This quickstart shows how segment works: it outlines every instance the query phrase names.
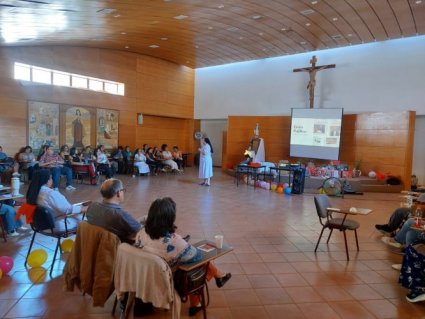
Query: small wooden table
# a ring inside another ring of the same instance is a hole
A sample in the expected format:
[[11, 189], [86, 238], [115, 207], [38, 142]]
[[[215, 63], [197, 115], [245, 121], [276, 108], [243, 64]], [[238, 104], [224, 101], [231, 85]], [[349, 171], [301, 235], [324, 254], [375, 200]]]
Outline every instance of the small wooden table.
[[251, 166], [246, 164], [242, 164], [237, 166], [236, 175], [236, 182], [237, 188], [239, 184], [240, 174], [246, 174], [248, 177], [251, 176], [254, 178], [254, 190], [256, 187], [256, 182], [258, 179], [258, 175], [261, 175], [262, 173], [257, 172], [262, 169], [263, 169], [264, 172], [266, 168], [266, 166]]
[[[196, 262], [180, 264], [178, 268], [184, 271], [189, 271], [199, 267], [216, 259], [232, 251], [233, 251], [233, 247], [229, 246], [230, 245], [223, 244], [223, 248], [220, 249], [216, 248], [209, 252], [205, 252], [201, 250], [200, 251], [202, 255], [202, 259]], [[201, 241], [196, 243], [192, 246], [198, 247], [207, 244], [215, 247], [215, 243], [211, 241], [207, 240], [203, 240]]]

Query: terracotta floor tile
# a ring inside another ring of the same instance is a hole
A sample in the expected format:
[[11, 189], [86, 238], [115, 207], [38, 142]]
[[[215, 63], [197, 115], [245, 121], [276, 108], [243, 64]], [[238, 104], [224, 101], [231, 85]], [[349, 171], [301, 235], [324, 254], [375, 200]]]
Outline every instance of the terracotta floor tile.
[[283, 288], [262, 288], [260, 289], [255, 289], [255, 292], [263, 305], [268, 305], [285, 304], [292, 303], [293, 301]]
[[46, 311], [48, 306], [46, 302], [41, 299], [21, 299], [10, 309], [4, 317], [6, 318], [33, 317], [40, 317], [44, 315]]
[[280, 287], [279, 283], [273, 275], [269, 274], [264, 274], [254, 275], [255, 274], [248, 276], [249, 281], [251, 282], [251, 286], [254, 288], [267, 288]]
[[[127, 191], [123, 207], [136, 217], [148, 210], [152, 198], [171, 196], [177, 203], [177, 214], [176, 225], [180, 234], [191, 233], [191, 243], [205, 238], [212, 239], [217, 234], [223, 234], [225, 242], [234, 246], [234, 251], [216, 260], [215, 264], [222, 270], [233, 274], [232, 279], [221, 289], [217, 288], [214, 282], [210, 282], [211, 303], [208, 317], [213, 319], [278, 318], [305, 318], [313, 315], [320, 319], [337, 315], [343, 318], [362, 318], [391, 317], [402, 319], [425, 318], [425, 307], [421, 304], [410, 304], [405, 300], [406, 290], [398, 285], [398, 273], [390, 268], [391, 264], [400, 262], [402, 257], [383, 245], [380, 240], [381, 235], [374, 228], [375, 223], [384, 223], [399, 204], [399, 194], [366, 193], [362, 196], [348, 196], [330, 199], [336, 205], [369, 207], [374, 210], [373, 214], [357, 218], [361, 225], [359, 232], [360, 252], [356, 251], [353, 233], [348, 233], [350, 261], [346, 260], [345, 250], [342, 233], [334, 233], [328, 246], [324, 237], [317, 253], [312, 252], [322, 226], [318, 222], [312, 195], [317, 190], [308, 190], [301, 196], [284, 196], [243, 185], [237, 188], [230, 177], [218, 169], [214, 171], [213, 187], [206, 189], [197, 185], [197, 169], [189, 168], [181, 175], [165, 175], [142, 178], [118, 175], [123, 181]], [[35, 246], [46, 250], [50, 256], [43, 269], [26, 269], [23, 264], [31, 236], [27, 234], [6, 243], [0, 242], [1, 255], [5, 254], [14, 258], [15, 264], [10, 276], [4, 276], [0, 281], [0, 316], [19, 316], [31, 307], [34, 300], [44, 308], [43, 319], [110, 319], [111, 299], [104, 308], [93, 308], [91, 297], [82, 297], [79, 291], [63, 293], [61, 276], [67, 253], [56, 263], [52, 279], [46, 272], [53, 257], [54, 239], [37, 235]], [[73, 203], [87, 199], [100, 200], [99, 188], [88, 185], [79, 185], [75, 192], [63, 192]], [[167, 312], [159, 310], [145, 319], [164, 319], [169, 317]], [[183, 304], [182, 319], [188, 319], [188, 304]], [[203, 314], [199, 314], [193, 319], [201, 319]], [[24, 194], [27, 185], [21, 187]], [[18, 302], [17, 308], [10, 310]]]
[[372, 319], [376, 317], [371, 313], [362, 305], [358, 302], [354, 301], [344, 301], [342, 302], [335, 302], [329, 303], [330, 307], [334, 309], [334, 310], [341, 318], [348, 319]]
[[384, 298], [378, 292], [367, 285], [365, 284], [360, 284], [362, 285], [356, 285], [344, 286], [342, 287], [356, 299], [361, 300], [380, 299]]
[[230, 307], [247, 306], [257, 306], [261, 304], [259, 299], [253, 290], [243, 289], [238, 289], [236, 290], [226, 290], [225, 293], [226, 300]]
[[247, 275], [258, 274], [268, 274], [271, 272], [270, 271], [266, 265], [267, 264], [261, 263], [241, 263], [241, 265], [244, 271]]
[[266, 310], [270, 319], [283, 319], [281, 318], [290, 319], [304, 319], [306, 318], [301, 310], [297, 305], [293, 304], [289, 304], [285, 305], [267, 305], [265, 306], [265, 310]]
[[398, 318], [399, 311], [398, 310], [396, 306], [395, 306], [387, 300], [364, 300], [366, 301], [361, 301], [361, 304], [373, 314], [378, 318]]
[[330, 302], [335, 301], [347, 301], [352, 300], [355, 298], [354, 297], [350, 295], [347, 291], [342, 288], [338, 286], [318, 286], [314, 287], [315, 291], [325, 300]]
[[289, 287], [284, 289], [286, 290], [286, 291], [294, 301], [296, 303], [301, 303], [318, 302], [322, 302], [323, 300], [320, 296], [313, 288], [309, 287]]
[[326, 303], [303, 303], [305, 304], [299, 305], [299, 307], [305, 316], [306, 318], [311, 319], [318, 319], [316, 318], [325, 319], [343, 319]]
[[287, 287], [304, 286], [308, 286], [308, 282], [299, 274], [275, 274], [275, 276], [278, 281], [282, 287]]

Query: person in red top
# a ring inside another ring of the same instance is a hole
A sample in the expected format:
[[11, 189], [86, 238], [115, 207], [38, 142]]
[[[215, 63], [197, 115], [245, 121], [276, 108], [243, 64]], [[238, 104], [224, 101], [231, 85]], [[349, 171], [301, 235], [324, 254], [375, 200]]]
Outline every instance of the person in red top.
[[48, 146], [47, 150], [41, 157], [39, 161], [39, 168], [46, 168], [50, 169], [52, 176], [53, 182], [53, 186], [56, 191], [59, 187], [61, 174], [66, 176], [66, 190], [75, 190], [75, 187], [72, 186], [72, 169], [63, 165], [64, 161], [62, 157], [61, 158], [59, 154], [55, 154], [52, 146]]

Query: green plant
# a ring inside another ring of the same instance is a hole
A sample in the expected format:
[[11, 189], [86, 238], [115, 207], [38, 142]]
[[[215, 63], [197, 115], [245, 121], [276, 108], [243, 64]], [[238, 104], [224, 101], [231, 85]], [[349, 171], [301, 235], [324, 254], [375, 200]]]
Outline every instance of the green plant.
[[361, 164], [362, 164], [362, 160], [358, 160], [355, 164], [355, 170], [360, 170]]

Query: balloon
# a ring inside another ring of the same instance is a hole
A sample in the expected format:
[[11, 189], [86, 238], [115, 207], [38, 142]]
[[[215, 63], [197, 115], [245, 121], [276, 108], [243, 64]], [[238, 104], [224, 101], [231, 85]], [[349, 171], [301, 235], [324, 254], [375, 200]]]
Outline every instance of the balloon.
[[29, 280], [33, 283], [37, 283], [38, 284], [42, 283], [46, 281], [46, 270], [42, 267], [35, 267], [37, 268], [32, 268], [28, 270], [28, 276]]
[[277, 187], [276, 191], [278, 192], [276, 193], [283, 193], [283, 188], [281, 187]]
[[285, 190], [285, 194], [289, 194], [287, 195], [291, 194], [291, 188], [290, 187], [286, 187]]
[[41, 249], [38, 249], [33, 251], [29, 254], [27, 262], [28, 264], [31, 268], [40, 267], [45, 263], [48, 257], [48, 256], [45, 250]]
[[265, 181], [261, 181], [260, 183], [260, 187], [263, 188], [265, 188], [266, 182]]
[[61, 244], [61, 248], [63, 252], [70, 252], [72, 250], [74, 243], [75, 242], [71, 239], [65, 239]]
[[1, 256], [0, 259], [0, 268], [2, 272], [2, 276], [4, 273], [4, 275], [8, 274], [13, 267], [14, 262], [12, 258], [8, 256]]
[[281, 187], [283, 188], [283, 184], [281, 183], [280, 182], [277, 186], [278, 188]]
[[271, 190], [274, 191], [277, 189], [277, 184], [276, 183], [272, 183], [271, 186]]
[[266, 189], [270, 189], [270, 183], [269, 182], [265, 182], [265, 184], [264, 188]]
[[0, 280], [2, 277], [3, 273], [1, 269], [0, 270]]
[[255, 180], [255, 187], [260, 187], [261, 186], [261, 182], [257, 180], [256, 182]]
[[290, 186], [289, 185], [288, 183], [284, 183], [283, 186], [284, 189]]
[[372, 171], [371, 170], [368, 174], [369, 177], [372, 178], [376, 178], [377, 176], [376, 172]]

